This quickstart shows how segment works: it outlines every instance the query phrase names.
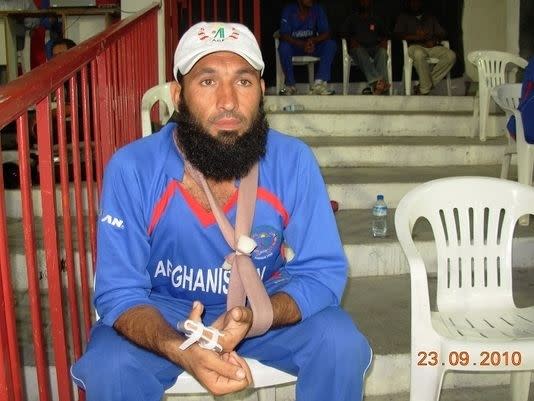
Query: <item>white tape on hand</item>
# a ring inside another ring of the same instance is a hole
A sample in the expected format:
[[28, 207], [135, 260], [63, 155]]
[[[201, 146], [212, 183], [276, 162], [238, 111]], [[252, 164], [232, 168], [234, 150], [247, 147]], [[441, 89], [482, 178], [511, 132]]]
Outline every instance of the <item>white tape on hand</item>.
[[178, 330], [184, 333], [189, 338], [180, 345], [180, 350], [185, 350], [195, 343], [199, 343], [199, 346], [205, 349], [212, 350], [219, 353], [222, 352], [222, 348], [218, 341], [219, 337], [224, 336], [221, 332], [211, 326], [207, 327], [202, 324], [202, 322], [198, 322], [188, 319], [182, 322], [179, 322], [177, 326]]

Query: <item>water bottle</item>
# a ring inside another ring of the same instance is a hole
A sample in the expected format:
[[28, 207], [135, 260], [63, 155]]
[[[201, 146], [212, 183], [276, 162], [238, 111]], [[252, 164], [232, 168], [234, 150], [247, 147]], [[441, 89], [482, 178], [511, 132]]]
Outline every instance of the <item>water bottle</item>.
[[377, 195], [377, 200], [373, 207], [372, 212], [373, 216], [372, 223], [372, 233], [373, 237], [378, 237], [382, 238], [386, 236], [387, 232], [387, 206], [384, 200], [384, 196], [381, 194]]
[[300, 104], [290, 104], [283, 107], [282, 110], [288, 112], [293, 112], [300, 111], [304, 110], [304, 106]]

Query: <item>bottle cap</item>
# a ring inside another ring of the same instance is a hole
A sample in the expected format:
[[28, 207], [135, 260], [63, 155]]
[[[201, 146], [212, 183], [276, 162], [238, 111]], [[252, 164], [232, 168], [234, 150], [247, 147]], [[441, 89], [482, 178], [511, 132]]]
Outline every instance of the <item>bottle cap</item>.
[[378, 194], [377, 196], [377, 200], [383, 200], [384, 198], [385, 197], [381, 194]]

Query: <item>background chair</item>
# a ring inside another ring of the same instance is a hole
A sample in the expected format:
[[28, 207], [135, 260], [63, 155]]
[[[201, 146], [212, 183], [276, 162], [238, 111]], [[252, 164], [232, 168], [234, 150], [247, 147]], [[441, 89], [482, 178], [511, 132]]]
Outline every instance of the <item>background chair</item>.
[[[518, 67], [524, 69], [528, 64], [527, 60], [515, 55], [509, 53], [497, 51], [483, 51], [479, 50], [468, 53], [468, 60], [477, 67], [479, 84], [478, 93], [478, 107], [475, 107], [474, 114], [475, 121], [478, 113], [478, 128], [480, 140], [485, 142], [486, 134], [487, 119], [489, 114], [490, 96], [491, 89], [499, 85], [507, 83], [507, 74], [509, 83], [516, 80], [514, 78]], [[507, 65], [512, 63], [512, 68]]]
[[[513, 114], [516, 124], [516, 138], [515, 140], [508, 134], [508, 143], [504, 154], [501, 171], [501, 178], [506, 179], [508, 178], [512, 154], [517, 154], [518, 176], [518, 182], [528, 186], [532, 185], [532, 180], [534, 164], [534, 145], [527, 142], [525, 136], [521, 113], [517, 108], [521, 97], [521, 90], [522, 84], [506, 84], [497, 86], [491, 90], [491, 96], [498, 106], [505, 111], [507, 121]], [[528, 217], [520, 219], [521, 225], [528, 225], [529, 221]]]
[[[448, 370], [465, 371], [511, 371], [511, 399], [515, 401], [527, 401], [531, 375], [529, 371], [534, 369], [534, 307], [517, 308], [514, 303], [512, 288], [512, 242], [515, 225], [520, 216], [534, 212], [534, 188], [502, 179], [482, 177], [456, 177], [430, 181], [414, 189], [404, 196], [398, 205], [395, 216], [395, 225], [398, 238], [409, 263], [411, 283], [411, 373], [410, 401], [438, 401], [444, 373]], [[412, 238], [412, 230], [417, 220], [421, 217], [429, 221], [434, 235], [437, 252], [437, 311], [431, 311], [426, 266]]]
[[166, 110], [160, 107], [160, 118], [161, 124], [165, 124], [168, 120], [174, 111], [174, 104], [171, 98], [170, 89], [170, 83], [166, 83], [152, 87], [146, 91], [142, 97], [141, 110], [142, 136], [149, 136], [152, 132], [151, 111], [155, 103], [159, 102], [166, 104]]
[[[408, 49], [408, 45], [406, 40], [403, 40], [403, 54], [404, 60], [403, 73], [403, 77], [405, 88], [405, 95], [410, 96], [411, 94], [411, 79], [412, 75], [413, 59], [409, 56]], [[446, 75], [447, 93], [450, 97], [452, 93], [450, 72]], [[437, 64], [439, 60], [435, 58], [428, 58], [427, 62], [431, 64]], [[447, 48], [451, 48], [449, 42], [445, 40], [441, 42], [441, 45]]]
[[[342, 46], [343, 68], [343, 96], [348, 94], [350, 78], [350, 70], [351, 66], [357, 66], [357, 63], [353, 60], [348, 51], [347, 40], [344, 38], [342, 38]], [[388, 54], [387, 66], [388, 82], [390, 83], [389, 94], [392, 95], [393, 93], [392, 65], [391, 48], [391, 40], [387, 40], [387, 56]]]
[[[320, 60], [320, 58], [312, 56], [305, 55], [303, 56], [292, 56], [292, 62], [294, 66], [306, 65], [308, 69], [308, 75], [309, 85], [312, 86], [314, 82], [314, 64]], [[278, 94], [284, 85], [285, 77], [280, 61], [278, 50], [279, 44], [279, 31], [276, 31], [273, 36], [275, 43], [276, 70], [276, 94]]]

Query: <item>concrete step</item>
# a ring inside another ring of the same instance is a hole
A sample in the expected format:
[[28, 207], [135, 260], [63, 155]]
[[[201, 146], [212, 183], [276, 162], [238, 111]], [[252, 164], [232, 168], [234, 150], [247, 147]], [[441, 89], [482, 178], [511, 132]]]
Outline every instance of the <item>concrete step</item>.
[[325, 97], [323, 96], [316, 96], [299, 95], [295, 96], [265, 96], [264, 101], [265, 110], [269, 112], [282, 111], [284, 106], [295, 104], [303, 106], [305, 110], [322, 111], [344, 111], [355, 112], [372, 111], [407, 112], [468, 112], [473, 113], [475, 102], [475, 97], [471, 96], [427, 96], [423, 97], [419, 96], [379, 96], [381, 97], [352, 95], [347, 96], [337, 95]]
[[[372, 214], [370, 209], [351, 209], [347, 210], [340, 210], [336, 215], [336, 219], [341, 238], [343, 242], [350, 269], [349, 276], [354, 277], [381, 276], [405, 274], [409, 273], [409, 267], [395, 232], [394, 221], [395, 209], [389, 209], [387, 221], [388, 233], [385, 238], [374, 238], [371, 233]], [[526, 268], [531, 266], [534, 259], [534, 223], [531, 218], [531, 223], [528, 227], [517, 225], [514, 233], [513, 248], [513, 266]], [[419, 221], [414, 228], [414, 236], [419, 251], [429, 271], [435, 272], [436, 266], [436, 250], [430, 225], [425, 221]], [[534, 271], [532, 280], [534, 283]]]
[[[327, 98], [315, 96], [266, 96], [265, 105], [271, 126], [280, 131], [296, 136], [375, 136], [379, 135], [392, 136], [453, 136], [470, 137], [475, 135], [479, 120], [473, 117], [474, 97], [448, 97], [440, 96], [420, 97], [390, 96], [377, 98], [372, 96], [331, 96]], [[487, 136], [499, 136], [504, 134], [505, 118], [501, 112], [489, 115]], [[283, 109], [288, 106], [297, 106], [299, 111], [288, 112]]]
[[[496, 164], [490, 165], [466, 165], [441, 167], [443, 166], [426, 166], [408, 167], [404, 166], [388, 167], [326, 167], [321, 169], [331, 199], [338, 201], [340, 209], [370, 209], [375, 202], [377, 194], [383, 194], [389, 207], [396, 207], [401, 198], [410, 190], [425, 182], [440, 178], [458, 176], [477, 176], [500, 177], [501, 164]], [[511, 166], [509, 179], [516, 180], [517, 174], [515, 166]]]
[[[268, 113], [268, 119], [271, 127], [277, 130], [297, 137], [310, 136], [404, 136], [447, 136], [474, 137], [479, 120], [473, 118], [472, 112], [450, 111], [437, 112], [427, 111], [356, 111], [350, 112], [344, 111], [315, 110], [311, 111], [289, 112], [281, 111]], [[504, 135], [506, 119], [503, 115], [490, 115], [488, 119], [487, 136], [492, 137]]]
[[406, 136], [392, 137], [381, 136], [365, 137], [325, 137], [303, 137], [304, 142], [311, 146], [316, 157], [321, 167], [395, 166], [395, 168], [405, 166], [436, 166], [481, 165], [497, 164], [501, 162], [507, 139], [503, 137], [489, 139], [484, 143], [475, 138], [447, 137], [410, 137]]

